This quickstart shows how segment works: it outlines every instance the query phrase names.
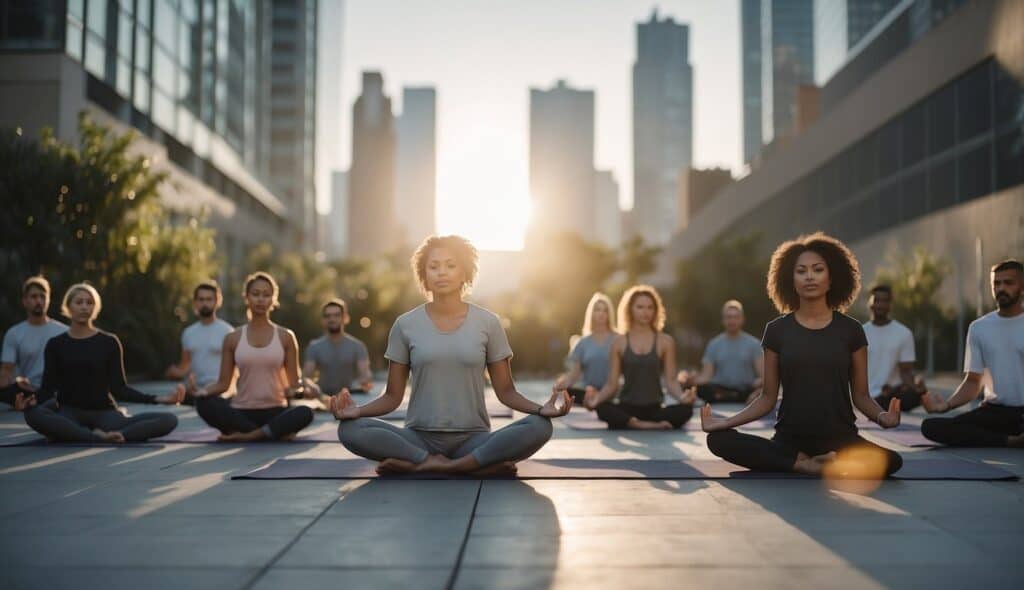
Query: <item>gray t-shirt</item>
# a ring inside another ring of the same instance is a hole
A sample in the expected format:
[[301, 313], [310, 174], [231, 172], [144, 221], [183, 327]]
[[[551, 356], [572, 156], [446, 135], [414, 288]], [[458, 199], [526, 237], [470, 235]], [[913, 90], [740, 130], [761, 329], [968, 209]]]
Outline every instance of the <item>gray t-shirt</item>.
[[756, 359], [762, 356], [762, 350], [760, 340], [745, 332], [741, 332], [737, 337], [731, 338], [725, 333], [719, 334], [708, 343], [702, 361], [712, 363], [714, 368], [714, 374], [711, 380], [712, 384], [732, 389], [743, 390], [750, 388], [757, 377], [755, 366]]
[[426, 312], [424, 304], [398, 317], [390, 332], [385, 357], [390, 361], [411, 366], [412, 390], [405, 425], [412, 429], [435, 431], [463, 432], [490, 431], [490, 423], [484, 397], [484, 370], [488, 364], [510, 358], [513, 353], [497, 314], [470, 303], [466, 317], [460, 327], [451, 332], [440, 332]]
[[181, 340], [182, 348], [190, 353], [191, 359], [191, 365], [190, 372], [194, 374], [198, 387], [204, 387], [218, 381], [222, 357], [222, 350], [224, 338], [233, 331], [233, 326], [219, 318], [208, 325], [198, 321], [186, 327], [182, 334]]
[[967, 337], [968, 344], [964, 364], [965, 371], [982, 374], [985, 387], [985, 402], [1007, 406], [1024, 406], [1024, 314], [1011, 318], [1002, 317], [996, 312], [991, 312], [971, 323]]
[[46, 343], [53, 337], [67, 331], [69, 327], [58, 321], [49, 318], [46, 323], [39, 325], [32, 325], [26, 320], [11, 327], [6, 333], [3, 338], [1, 362], [14, 364], [16, 369], [16, 376], [21, 376], [27, 378], [33, 387], [38, 388], [41, 384], [45, 364], [44, 353]]
[[315, 363], [319, 372], [318, 384], [324, 393], [331, 395], [338, 393], [342, 388], [351, 387], [354, 380], [359, 375], [358, 366], [359, 362], [368, 360], [368, 352], [364, 343], [346, 333], [339, 342], [333, 342], [327, 335], [314, 339], [307, 348], [305, 358], [307, 362], [311, 361]]
[[583, 375], [583, 385], [600, 388], [604, 386], [607, 380], [610, 369], [609, 360], [611, 345], [614, 340], [615, 334], [607, 334], [603, 342], [598, 341], [591, 335], [585, 336], [578, 341], [571, 354], [572, 360], [580, 363]]

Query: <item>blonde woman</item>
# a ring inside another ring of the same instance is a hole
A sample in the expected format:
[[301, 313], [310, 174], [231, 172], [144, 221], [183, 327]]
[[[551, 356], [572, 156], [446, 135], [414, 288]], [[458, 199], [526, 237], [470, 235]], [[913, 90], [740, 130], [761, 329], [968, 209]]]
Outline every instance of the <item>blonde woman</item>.
[[118, 407], [115, 400], [138, 403], [175, 405], [181, 402], [185, 394], [185, 387], [179, 384], [173, 393], [159, 397], [142, 393], [127, 385], [123, 361], [123, 348], [116, 335], [98, 329], [93, 325], [102, 307], [100, 295], [92, 285], [81, 283], [69, 288], [64, 298], [61, 312], [71, 320], [68, 331], [50, 339], [45, 346], [42, 383], [36, 396], [40, 404], [25, 410], [25, 420], [29, 426], [52, 441], [67, 442], [106, 442], [113, 443], [138, 442], [169, 434], [177, 425], [177, 416], [166, 412], [144, 413], [130, 418]]
[[[588, 392], [585, 398], [585, 407], [598, 411], [598, 417], [614, 429], [667, 430], [681, 428], [692, 416], [696, 395], [694, 389], [683, 390], [676, 378], [676, 347], [674, 339], [662, 331], [665, 323], [665, 308], [657, 291], [649, 285], [636, 285], [627, 290], [621, 299], [618, 312], [620, 333], [612, 343], [608, 378], [601, 390]], [[680, 402], [678, 405], [663, 406], [662, 380], [667, 386], [668, 394]], [[624, 377], [624, 385], [619, 390], [619, 376]], [[617, 395], [618, 403], [612, 401]]]
[[[390, 362], [386, 389], [381, 396], [363, 406], [357, 406], [346, 390], [331, 398], [331, 410], [340, 421], [338, 436], [343, 445], [353, 453], [380, 462], [377, 472], [435, 472], [488, 474], [515, 473], [515, 463], [528, 458], [546, 444], [552, 433], [550, 418], [566, 415], [573, 403], [567, 392], [554, 392], [544, 405], [532, 401], [517, 392], [510, 369], [512, 351], [498, 315], [463, 300], [477, 274], [478, 251], [466, 240], [458, 236], [430, 237], [422, 243], [411, 259], [413, 270], [428, 301], [397, 318], [390, 332], [385, 356]], [[492, 433], [484, 396], [484, 373], [485, 368], [499, 401], [512, 409], [529, 415]], [[411, 374], [411, 395], [404, 429], [377, 418], [399, 408]]]
[[[603, 293], [597, 291], [592, 296], [587, 306], [581, 333], [581, 338], [575, 342], [571, 353], [572, 367], [569, 372], [558, 379], [553, 387], [555, 391], [566, 390], [573, 395], [575, 403], [583, 403], [587, 391], [600, 390], [607, 381], [609, 370], [609, 361], [612, 342], [617, 334], [614, 330], [615, 322], [614, 308], [611, 299]], [[583, 388], [572, 387], [582, 378]]]

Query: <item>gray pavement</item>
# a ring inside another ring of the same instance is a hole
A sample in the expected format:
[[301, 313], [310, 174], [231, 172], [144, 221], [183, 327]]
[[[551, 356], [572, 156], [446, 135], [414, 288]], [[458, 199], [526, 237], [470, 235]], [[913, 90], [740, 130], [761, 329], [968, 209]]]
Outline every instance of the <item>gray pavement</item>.
[[[337, 443], [267, 443], [247, 446], [178, 444], [119, 447], [0, 447], [0, 589], [121, 588], [152, 590], [163, 588], [588, 588], [756, 587], [761, 588], [1024, 588], [1024, 482], [885, 481], [869, 489], [834, 489], [822, 482], [789, 480], [649, 481], [231, 481], [229, 477], [282, 457], [351, 458]], [[559, 423], [553, 438], [537, 457], [710, 459], [702, 433], [623, 433], [569, 430]], [[883, 443], [904, 453], [906, 461], [944, 453], [992, 463], [1024, 476], [1024, 452], [1017, 450], [920, 450]], [[18, 413], [1, 412], [0, 441], [20, 437], [25, 427]], [[201, 423], [190, 408], [179, 407], [180, 428], [199, 428]], [[520, 383], [521, 390], [538, 399], [544, 395], [545, 383]]]

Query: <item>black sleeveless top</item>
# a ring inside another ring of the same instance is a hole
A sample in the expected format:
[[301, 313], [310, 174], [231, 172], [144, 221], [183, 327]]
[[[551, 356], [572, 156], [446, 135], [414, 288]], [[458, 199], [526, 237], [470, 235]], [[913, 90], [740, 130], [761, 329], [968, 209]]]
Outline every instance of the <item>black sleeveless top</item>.
[[663, 398], [663, 394], [661, 386], [661, 364], [657, 351], [657, 343], [659, 334], [655, 332], [654, 343], [650, 352], [638, 355], [634, 352], [630, 344], [628, 332], [626, 336], [627, 345], [622, 355], [621, 364], [624, 380], [624, 384], [618, 396], [620, 403], [635, 405], [661, 405]]

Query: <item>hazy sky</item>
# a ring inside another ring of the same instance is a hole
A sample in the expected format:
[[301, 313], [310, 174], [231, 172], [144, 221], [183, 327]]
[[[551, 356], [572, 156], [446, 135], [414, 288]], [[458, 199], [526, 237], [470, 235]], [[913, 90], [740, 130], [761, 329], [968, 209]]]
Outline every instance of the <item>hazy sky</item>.
[[[613, 170], [620, 187], [620, 203], [627, 209], [632, 203], [631, 67], [635, 59], [636, 23], [647, 20], [656, 4], [661, 14], [690, 25], [690, 60], [695, 72], [694, 152], [696, 166], [726, 166], [738, 172], [741, 166], [741, 141], [738, 1], [677, 0], [654, 3], [632, 0], [347, 0], [344, 5], [342, 56], [337, 63], [321, 62], [321, 68], [341, 67], [340, 141], [333, 158], [338, 166], [346, 169], [351, 157], [351, 110], [364, 70], [381, 70], [397, 116], [401, 109], [401, 87], [408, 85], [433, 85], [438, 91], [438, 231], [462, 233], [484, 249], [519, 249], [528, 213], [528, 132], [530, 87], [550, 87], [560, 77], [576, 88], [594, 89], [596, 96], [596, 168]], [[332, 132], [320, 123], [318, 133]]]

